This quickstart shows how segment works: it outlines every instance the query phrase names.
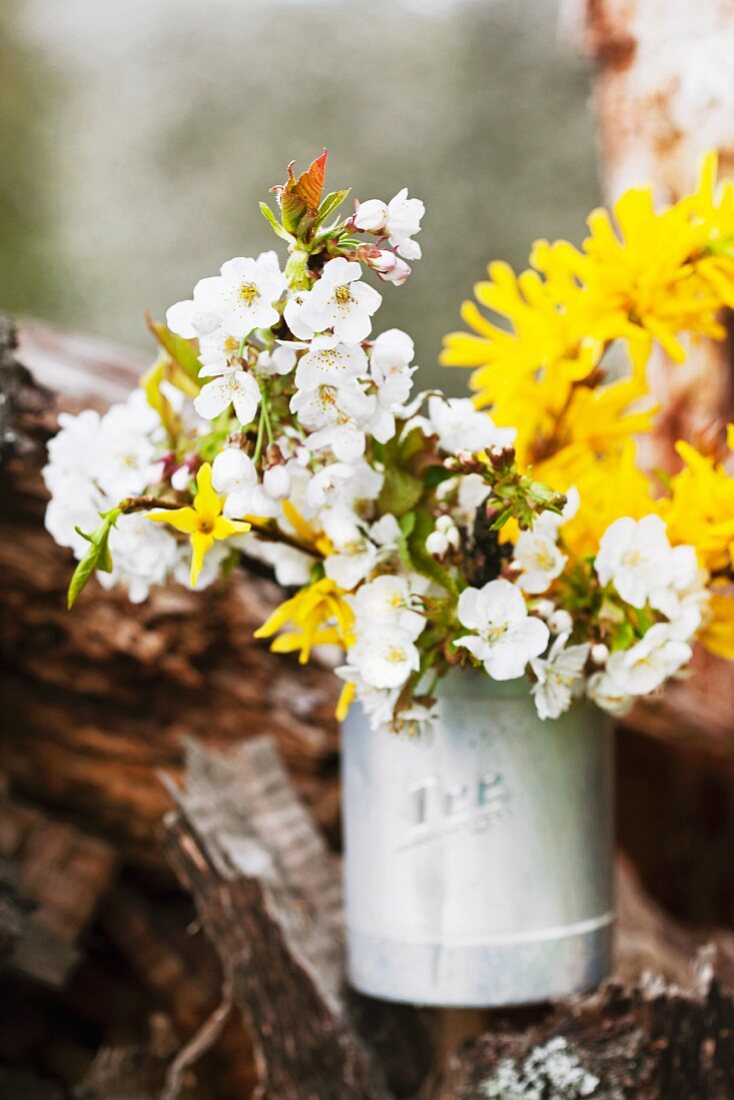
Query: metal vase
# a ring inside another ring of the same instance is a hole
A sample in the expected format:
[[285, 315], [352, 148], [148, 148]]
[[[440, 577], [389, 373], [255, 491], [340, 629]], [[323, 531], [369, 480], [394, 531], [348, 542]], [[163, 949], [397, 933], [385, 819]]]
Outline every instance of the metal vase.
[[610, 972], [613, 915], [612, 858], [613, 838], [613, 782], [611, 726], [600, 711], [587, 702], [577, 702], [560, 720], [540, 722], [526, 680], [498, 684], [477, 673], [454, 670], [439, 685], [440, 720], [431, 736], [412, 738], [372, 729], [356, 703], [343, 726], [343, 780], [346, 898], [350, 982], [361, 992], [391, 1001], [450, 1007], [488, 1007], [534, 1002], [590, 989]]

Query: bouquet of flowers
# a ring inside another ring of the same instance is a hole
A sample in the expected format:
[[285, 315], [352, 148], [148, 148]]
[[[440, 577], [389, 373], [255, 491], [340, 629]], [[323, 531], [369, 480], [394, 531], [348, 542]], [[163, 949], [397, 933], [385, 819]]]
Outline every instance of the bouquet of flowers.
[[[637, 465], [634, 437], [650, 428], [654, 411], [646, 400], [645, 363], [655, 339], [677, 360], [685, 355], [680, 333], [723, 336], [717, 312], [734, 302], [734, 188], [715, 189], [709, 160], [699, 192], [658, 215], [647, 191], [630, 191], [616, 206], [620, 237], [603, 211], [591, 215], [591, 235], [579, 252], [564, 242], [536, 244], [531, 269], [518, 278], [503, 264], [490, 265], [490, 282], [477, 286], [478, 300], [510, 323], [503, 328], [467, 302], [463, 317], [479, 333], [448, 336], [444, 362], [475, 367], [477, 397], [451, 400], [436, 391], [414, 393], [413, 341], [397, 328], [373, 335], [373, 319], [382, 299], [365, 275], [401, 286], [422, 252], [416, 240], [425, 206], [403, 190], [387, 203], [371, 198], [340, 219], [347, 191], [323, 193], [326, 152], [276, 189], [278, 213], [261, 203], [262, 212], [289, 252], [282, 270], [275, 252], [231, 259], [150, 327], [162, 350], [131, 399], [105, 413], [62, 416], [44, 474], [51, 496], [45, 523], [57, 542], [71, 548], [79, 561], [69, 589], [70, 606], [94, 572], [105, 586], [124, 584], [135, 602], [168, 580], [202, 588], [246, 557], [267, 563], [289, 595], [257, 632], [278, 652], [297, 652], [304, 663], [315, 646], [336, 645], [342, 653], [340, 717], [356, 696], [374, 725], [415, 733], [429, 727], [436, 714], [435, 686], [454, 665], [474, 668], [499, 681], [528, 676], [540, 718], [557, 718], [581, 694], [616, 714], [687, 666], [696, 635], [714, 651], [734, 657], [734, 601], [726, 594], [734, 544], [734, 483], [725, 470], [718, 438], [704, 454], [681, 442], [682, 469], [671, 477], [648, 478]], [[612, 380], [607, 365], [620, 343], [630, 349], [631, 376]]]

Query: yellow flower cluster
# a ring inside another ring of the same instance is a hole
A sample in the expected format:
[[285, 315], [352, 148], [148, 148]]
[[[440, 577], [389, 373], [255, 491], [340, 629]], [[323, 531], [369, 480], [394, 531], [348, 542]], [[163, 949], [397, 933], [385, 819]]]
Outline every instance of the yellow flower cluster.
[[324, 578], [304, 588], [293, 597], [280, 605], [254, 634], [257, 639], [271, 637], [284, 627], [291, 628], [277, 636], [270, 647], [274, 652], [283, 653], [298, 651], [300, 664], [307, 663], [313, 646], [332, 644], [346, 650], [353, 642], [354, 613], [344, 598], [345, 593], [331, 580]]
[[[683, 442], [677, 445], [684, 469], [671, 480], [668, 496], [660, 497], [637, 461], [635, 437], [651, 430], [655, 413], [646, 378], [646, 366], [655, 340], [676, 363], [687, 357], [682, 337], [722, 339], [726, 333], [719, 316], [723, 307], [734, 307], [734, 182], [717, 183], [716, 155], [705, 157], [696, 191], [665, 210], [656, 211], [651, 187], [630, 189], [615, 203], [613, 219], [606, 210], [595, 210], [588, 219], [589, 234], [579, 250], [565, 241], [535, 243], [528, 269], [518, 276], [504, 263], [489, 264], [489, 280], [475, 285], [475, 299], [495, 316], [489, 318], [472, 302], [464, 302], [461, 316], [472, 331], [448, 334], [441, 359], [444, 365], [475, 368], [470, 379], [477, 407], [490, 409], [496, 424], [518, 427], [517, 452], [521, 463], [533, 465], [533, 475], [563, 492], [575, 484], [583, 505], [563, 533], [565, 546], [575, 555], [594, 554], [605, 528], [622, 514], [637, 517], [655, 511], [667, 521], [671, 542], [694, 544], [703, 567], [730, 579], [734, 544], [734, 481], [722, 465]], [[717, 652], [734, 657], [734, 599], [722, 594], [712, 600], [713, 618], [705, 641]]]

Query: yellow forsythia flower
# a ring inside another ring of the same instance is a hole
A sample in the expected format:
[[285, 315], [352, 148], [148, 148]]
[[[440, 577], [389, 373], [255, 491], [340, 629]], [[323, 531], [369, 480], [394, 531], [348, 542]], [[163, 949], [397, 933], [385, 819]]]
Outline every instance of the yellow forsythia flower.
[[[684, 463], [683, 469], [670, 480], [670, 497], [662, 502], [661, 514], [667, 525], [671, 541], [691, 543], [696, 547], [700, 563], [712, 572], [723, 571], [734, 564], [734, 479], [722, 464], [716, 462], [714, 458], [703, 455], [686, 442], [681, 441], [675, 446]], [[730, 430], [729, 437], [731, 443], [734, 433]]]
[[216, 541], [249, 531], [251, 526], [248, 522], [233, 520], [222, 515], [223, 501], [212, 488], [212, 476], [210, 463], [203, 463], [197, 474], [197, 492], [192, 505], [176, 509], [155, 511], [147, 515], [150, 520], [169, 524], [177, 530], [189, 535], [192, 548], [191, 585], [195, 587], [203, 565], [204, 557]]
[[289, 623], [294, 628], [279, 635], [271, 644], [271, 651], [282, 653], [299, 651], [299, 661], [303, 664], [308, 661], [312, 647], [317, 644], [337, 644], [347, 649], [353, 642], [354, 613], [344, 598], [345, 593], [330, 579], [324, 578], [306, 587], [278, 607], [255, 633], [256, 638], [270, 637]]
[[[505, 263], [489, 264], [489, 280], [475, 286], [476, 300], [494, 315], [488, 319], [473, 302], [464, 302], [461, 316], [472, 331], [447, 334], [441, 359], [445, 365], [474, 367], [470, 382], [478, 407], [489, 407], [497, 425], [519, 425], [518, 454], [520, 460], [536, 463], [560, 448], [582, 440], [589, 415], [601, 411], [590, 391], [603, 392], [608, 382], [601, 356], [617, 340], [627, 347], [635, 375], [631, 391], [618, 387], [610, 397], [622, 419], [619, 428], [614, 428], [612, 410], [595, 425], [593, 447], [598, 454], [615, 451], [622, 435], [649, 430], [651, 413], [635, 405], [647, 392], [644, 371], [654, 339], [677, 361], [686, 358], [681, 333], [723, 338], [725, 331], [717, 316], [723, 304], [734, 304], [734, 185], [715, 183], [715, 156], [704, 159], [698, 191], [667, 209], [656, 211], [651, 187], [629, 189], [615, 204], [613, 216], [600, 209], [588, 216], [589, 235], [579, 250], [566, 241], [538, 241], [532, 250], [530, 269], [517, 276]], [[627, 405], [617, 400], [630, 395]]]
[[719, 656], [734, 661], [734, 597], [714, 593], [711, 598], [708, 609], [710, 616], [699, 636], [699, 640], [711, 652]]

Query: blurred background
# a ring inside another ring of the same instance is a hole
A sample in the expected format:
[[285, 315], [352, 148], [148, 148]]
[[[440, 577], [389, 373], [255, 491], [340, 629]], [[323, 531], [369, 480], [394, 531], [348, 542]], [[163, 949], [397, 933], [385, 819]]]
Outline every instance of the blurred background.
[[[389, 199], [402, 185], [426, 201], [428, 211], [421, 238], [425, 258], [404, 290], [386, 293], [381, 325], [405, 327], [415, 338], [425, 383], [435, 384], [441, 334], [457, 326], [459, 305], [492, 257], [522, 264], [538, 235], [581, 238], [585, 213], [599, 200], [588, 65], [558, 32], [558, 0], [103, 0], [5, 0], [0, 68], [0, 301], [5, 309], [148, 348], [143, 309], [158, 315], [232, 255], [253, 253], [275, 242], [256, 205], [283, 176], [289, 159], [303, 166], [325, 145], [330, 151], [327, 187], [353, 186], [353, 197]], [[443, 371], [442, 383], [461, 393], [466, 375]]]

